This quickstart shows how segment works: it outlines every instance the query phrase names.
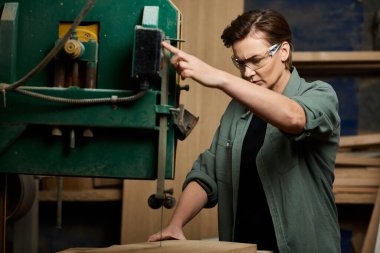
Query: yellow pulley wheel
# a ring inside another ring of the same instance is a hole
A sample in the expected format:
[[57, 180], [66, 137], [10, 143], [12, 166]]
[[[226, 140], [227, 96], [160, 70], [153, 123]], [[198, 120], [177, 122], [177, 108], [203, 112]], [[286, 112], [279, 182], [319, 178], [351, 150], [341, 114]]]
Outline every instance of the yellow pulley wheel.
[[65, 52], [72, 58], [75, 59], [81, 56], [84, 52], [84, 47], [82, 43], [80, 41], [71, 39], [67, 41], [64, 47]]

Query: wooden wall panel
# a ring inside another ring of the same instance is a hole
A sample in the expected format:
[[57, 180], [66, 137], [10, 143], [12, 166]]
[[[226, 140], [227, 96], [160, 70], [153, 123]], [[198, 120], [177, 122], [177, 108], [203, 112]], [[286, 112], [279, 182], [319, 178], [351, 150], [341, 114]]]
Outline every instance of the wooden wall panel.
[[[223, 29], [239, 14], [243, 11], [243, 0], [237, 0], [233, 1], [225, 0], [173, 0], [173, 2], [183, 14], [182, 37], [186, 42], [182, 44], [182, 49], [197, 56], [215, 67], [238, 74], [230, 61], [231, 49], [225, 48], [220, 38]], [[210, 145], [214, 132], [218, 126], [219, 120], [230, 98], [220, 91], [203, 87], [192, 80], [185, 80], [180, 83], [190, 85], [190, 91], [181, 93], [181, 103], [191, 112], [200, 117], [199, 123], [187, 139], [178, 143], [175, 180], [166, 181], [166, 188], [174, 187], [174, 196], [178, 201], [181, 191], [182, 183], [188, 171], [199, 154]], [[160, 230], [162, 217], [164, 227], [168, 222], [173, 211], [165, 208], [161, 217], [161, 210], [153, 210], [148, 207], [147, 202], [148, 197], [156, 191], [156, 181], [148, 181], [124, 180], [121, 243], [126, 244], [146, 241], [149, 235]], [[185, 233], [188, 239], [199, 239], [217, 237], [217, 209], [204, 210], [192, 221], [185, 228]]]

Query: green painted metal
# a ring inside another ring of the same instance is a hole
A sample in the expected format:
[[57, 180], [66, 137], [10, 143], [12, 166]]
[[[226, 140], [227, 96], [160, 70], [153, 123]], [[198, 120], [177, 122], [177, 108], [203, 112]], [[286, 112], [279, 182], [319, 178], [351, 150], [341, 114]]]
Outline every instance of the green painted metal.
[[156, 168], [156, 152], [157, 140], [155, 131], [130, 131], [122, 129], [92, 128], [94, 134], [94, 138], [86, 138], [81, 135], [84, 128], [73, 128], [67, 127], [61, 128], [65, 136], [69, 136], [71, 130], [75, 131], [76, 140], [74, 149], [69, 147], [69, 138], [54, 137], [50, 136], [51, 128], [32, 125], [30, 125], [16, 141], [10, 146], [2, 152], [1, 163], [1, 167], [3, 171], [9, 170], [13, 173], [41, 174], [42, 175], [61, 174], [75, 176], [90, 176], [97, 177], [101, 176], [123, 178], [150, 179], [154, 179], [156, 175], [155, 166]]
[[[0, 108], [0, 115], [2, 122], [17, 123], [47, 125], [77, 126], [102, 127], [116, 127], [152, 129], [157, 129], [155, 105], [160, 92], [153, 90], [146, 93], [142, 98], [134, 102], [128, 103], [84, 105], [68, 104], [51, 102], [23, 95], [16, 92], [9, 92], [6, 96], [6, 108]], [[97, 89], [90, 92], [88, 90], [72, 87], [67, 89], [61, 88], [44, 88], [26, 89], [32, 91], [36, 91], [41, 94], [77, 99], [86, 98], [111, 98], [111, 96], [124, 97], [132, 96], [134, 91], [129, 91]], [[0, 107], [3, 103], [3, 99], [0, 95]]]
[[[4, 96], [0, 96], [0, 172], [9, 173], [127, 178], [144, 179], [156, 179], [157, 173], [158, 119], [163, 112], [168, 118], [166, 169], [165, 174], [166, 178], [174, 178], [174, 161], [176, 141], [170, 109], [177, 106], [178, 97], [175, 73], [171, 71], [169, 75], [168, 106], [159, 106], [161, 84], [159, 79], [151, 81], [150, 88], [142, 98], [132, 102], [82, 105], [51, 102], [24, 95], [14, 91], [8, 91]], [[176, 38], [179, 32], [179, 13], [169, 0], [97, 0], [84, 20], [84, 24], [98, 24], [100, 28], [99, 33], [99, 43], [86, 45], [87, 52], [81, 57], [97, 65], [96, 89], [66, 88], [53, 88], [54, 72], [54, 62], [49, 63], [46, 68], [21, 87], [26, 90], [57, 97], [83, 99], [95, 98], [126, 97], [137, 93], [137, 81], [131, 77], [135, 25], [141, 25], [145, 7], [157, 10], [156, 25], [167, 37]], [[17, 5], [13, 20], [0, 20], [0, 63], [8, 68], [0, 68], [0, 83], [10, 83], [21, 78], [43, 59], [54, 46], [58, 38], [58, 27], [61, 22], [72, 22], [86, 2], [85, 0], [20, 0], [16, 3], [0, 0], [0, 14]], [[91, 128], [94, 136], [90, 138], [83, 137], [82, 131]], [[54, 126], [62, 131], [62, 136], [52, 136], [51, 131]], [[96, 50], [98, 59], [93, 58]]]
[[16, 68], [17, 46], [17, 36], [18, 14], [18, 3], [7, 3], [3, 5], [3, 10], [0, 16], [1, 17], [0, 36], [0, 55], [0, 80], [4, 82], [14, 82], [16, 75]]
[[[164, 31], [166, 36], [176, 39], [178, 32], [178, 12], [168, 0], [97, 0], [94, 6], [90, 11], [83, 22], [100, 24], [99, 43], [98, 88], [111, 89], [119, 89], [123, 90], [133, 87], [133, 81], [130, 77], [132, 58], [133, 38], [135, 25], [142, 23], [143, 10], [145, 6], [159, 6], [160, 10], [159, 21], [159, 28]], [[23, 76], [37, 64], [41, 61], [44, 56], [50, 51], [58, 37], [58, 27], [60, 22], [72, 22], [86, 2], [85, 0], [19, 0], [19, 17], [23, 17], [19, 20], [18, 30], [17, 79]], [[54, 66], [50, 64], [45, 71], [31, 80], [27, 85], [38, 86], [50, 83], [50, 75], [46, 74]], [[15, 2], [15, 0], [9, 1], [0, 0], [0, 4], [11, 2]]]
[[26, 124], [8, 123], [0, 123], [0, 132], [3, 136], [7, 136], [7, 138], [1, 138], [0, 141], [0, 153], [8, 147], [13, 144], [13, 142], [19, 138], [20, 136], [25, 130], [27, 126]]

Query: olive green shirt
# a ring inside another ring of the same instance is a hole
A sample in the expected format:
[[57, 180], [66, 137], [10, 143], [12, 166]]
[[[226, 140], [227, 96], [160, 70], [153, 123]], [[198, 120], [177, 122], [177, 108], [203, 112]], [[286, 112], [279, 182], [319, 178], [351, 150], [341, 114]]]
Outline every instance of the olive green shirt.
[[[340, 252], [340, 233], [334, 197], [332, 190], [336, 153], [339, 144], [340, 128], [340, 119], [338, 113], [338, 100], [336, 94], [330, 85], [321, 81], [309, 83], [300, 77], [295, 67], [283, 94], [301, 105], [305, 112], [307, 119], [306, 127], [301, 135], [293, 136], [285, 133], [270, 124], [267, 125], [266, 133], [263, 146], [259, 152], [256, 160], [258, 171], [266, 195], [275, 230], [278, 246], [281, 253], [311, 253], [315, 252], [332, 253]], [[190, 181], [196, 180], [206, 191], [208, 195], [208, 202], [205, 207], [212, 207], [218, 204], [218, 223], [219, 239], [223, 241], [233, 241], [233, 235], [239, 185], [241, 149], [244, 137], [253, 114], [236, 101], [232, 100], [225, 111], [210, 148], [202, 153], [195, 162], [184, 183], [184, 189]]]

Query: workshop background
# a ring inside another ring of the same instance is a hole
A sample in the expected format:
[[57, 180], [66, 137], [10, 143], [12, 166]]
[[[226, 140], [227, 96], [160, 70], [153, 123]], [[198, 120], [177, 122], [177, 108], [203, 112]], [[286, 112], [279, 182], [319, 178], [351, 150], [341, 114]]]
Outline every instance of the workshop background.
[[[183, 14], [182, 37], [186, 42], [181, 45], [184, 50], [199, 57], [215, 67], [238, 74], [230, 60], [231, 51], [223, 46], [220, 36], [226, 25], [239, 14], [245, 10], [256, 8], [271, 8], [279, 10], [286, 16], [294, 33], [295, 51], [365, 51], [380, 50], [380, 2], [376, 0], [342, 0], [333, 2], [328, 0], [304, 1], [290, 0], [286, 1], [238, 0], [172, 0]], [[158, 231], [167, 224], [173, 210], [164, 209], [154, 210], [148, 207], [147, 199], [156, 189], [155, 181], [78, 178], [64, 178], [64, 189], [68, 194], [63, 204], [62, 229], [56, 229], [56, 204], [54, 200], [56, 184], [56, 178], [44, 178], [40, 181], [39, 224], [39, 235], [34, 235], [38, 242], [39, 253], [48, 253], [74, 247], [103, 247], [115, 244], [126, 244], [146, 241], [149, 235]], [[332, 84], [337, 91], [341, 104], [340, 111], [343, 125], [342, 134], [351, 135], [380, 132], [380, 99], [380, 74], [346, 73], [337, 75], [318, 72], [306, 74], [305, 79], [322, 79]], [[200, 152], [208, 147], [221, 115], [230, 99], [220, 91], [205, 88], [190, 80], [184, 80], [181, 84], [190, 84], [190, 90], [181, 94], [181, 102], [194, 114], [200, 117], [199, 123], [188, 138], [182, 142], [178, 142], [176, 161], [175, 180], [167, 181], [167, 187], [174, 187], [174, 197], [178, 200], [185, 175]], [[358, 252], [362, 245], [372, 210], [373, 204], [356, 205], [343, 203], [338, 206], [342, 224], [342, 233], [350, 242], [345, 252]], [[203, 211], [184, 228], [188, 239], [204, 239], [217, 237], [217, 215], [216, 208]], [[14, 238], [9, 236], [10, 243]]]

